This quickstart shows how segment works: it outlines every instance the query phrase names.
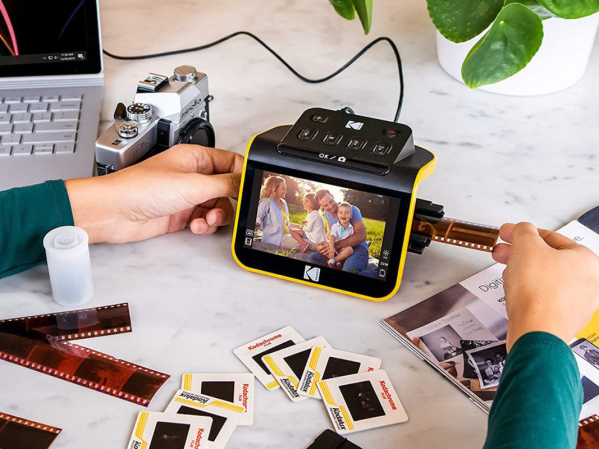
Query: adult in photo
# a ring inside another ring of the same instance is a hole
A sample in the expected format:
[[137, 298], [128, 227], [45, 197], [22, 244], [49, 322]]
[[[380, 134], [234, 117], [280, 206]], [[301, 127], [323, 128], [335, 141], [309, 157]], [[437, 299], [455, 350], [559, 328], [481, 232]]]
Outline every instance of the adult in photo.
[[284, 198], [287, 192], [285, 180], [281, 177], [277, 176], [269, 176], [264, 182], [261, 190], [256, 219], [256, 226], [262, 228], [262, 243], [276, 246], [288, 250], [300, 250], [301, 246], [300, 242], [292, 235], [291, 230], [300, 227], [297, 225], [293, 225], [289, 220], [289, 211], [287, 203]]
[[588, 344], [582, 344], [578, 347], [583, 351], [583, 357], [590, 363], [597, 368], [599, 368], [599, 351], [595, 348], [590, 348]]
[[[354, 251], [343, 263], [342, 270], [355, 273], [366, 272], [369, 259], [369, 249], [366, 240], [366, 228], [359, 208], [352, 204], [352, 215], [350, 222], [354, 230], [352, 235], [341, 241], [336, 242], [335, 247], [338, 250], [345, 247], [351, 247]], [[325, 212], [325, 217], [329, 231], [334, 224], [339, 223], [338, 214], [339, 204], [329, 190], [322, 189], [316, 192], [315, 198], [320, 206]], [[311, 254], [308, 258], [309, 263], [326, 266], [329, 259], [333, 258], [335, 254], [330, 254], [329, 242], [326, 239], [317, 244], [318, 252]]]

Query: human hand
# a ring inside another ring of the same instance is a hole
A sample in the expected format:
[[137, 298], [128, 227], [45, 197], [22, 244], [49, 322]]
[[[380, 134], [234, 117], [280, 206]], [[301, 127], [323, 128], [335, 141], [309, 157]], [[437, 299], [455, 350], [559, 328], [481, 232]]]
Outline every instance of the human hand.
[[89, 235], [91, 242], [123, 243], [143, 240], [156, 236], [181, 230], [188, 226], [194, 234], [210, 234], [231, 221], [234, 213], [229, 197], [237, 197], [243, 163], [243, 156], [227, 151], [193, 145], [177, 145], [145, 161], [107, 176], [69, 180], [65, 182], [73, 214], [75, 225], [85, 229]]
[[553, 334], [567, 343], [588, 323], [594, 313], [599, 307], [599, 258], [590, 250], [555, 232], [538, 229], [529, 223], [505, 224], [500, 229], [500, 237], [509, 244], [500, 244], [495, 247], [493, 257], [497, 262], [507, 264], [503, 274], [507, 313], [509, 318], [507, 340], [508, 351], [520, 336], [533, 331], [543, 331]]
[[330, 242], [324, 241], [317, 244], [317, 250], [324, 256], [328, 257], [329, 255], [329, 243]]
[[307, 220], [303, 220], [302, 223], [303, 226], [305, 226], [309, 223], [308, 222]]

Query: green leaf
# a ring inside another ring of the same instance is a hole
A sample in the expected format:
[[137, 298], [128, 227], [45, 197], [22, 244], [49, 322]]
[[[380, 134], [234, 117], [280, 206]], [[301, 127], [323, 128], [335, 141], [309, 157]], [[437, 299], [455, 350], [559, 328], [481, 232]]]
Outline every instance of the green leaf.
[[599, 0], [538, 0], [542, 5], [557, 16], [567, 19], [573, 19], [585, 17], [593, 14], [599, 11]]
[[477, 43], [468, 54], [462, 66], [462, 78], [469, 87], [474, 88], [498, 82], [513, 75], [525, 67], [537, 52], [541, 45], [543, 37], [543, 25], [539, 16], [522, 4], [513, 3], [506, 6], [501, 10], [489, 31]]
[[355, 9], [352, 0], [329, 0], [338, 14], [344, 18], [348, 20], [353, 20], [355, 17]]
[[505, 5], [515, 3], [519, 3], [527, 7], [537, 14], [543, 21], [547, 19], [556, 17], [557, 16], [547, 9], [536, 0], [506, 0]]
[[429, 14], [434, 24], [441, 34], [449, 40], [457, 43], [467, 41], [477, 36], [485, 30], [493, 21], [504, 5], [504, 0], [427, 0]]
[[372, 20], [373, 0], [353, 0], [353, 4], [362, 24], [365, 34], [368, 34], [371, 28]]

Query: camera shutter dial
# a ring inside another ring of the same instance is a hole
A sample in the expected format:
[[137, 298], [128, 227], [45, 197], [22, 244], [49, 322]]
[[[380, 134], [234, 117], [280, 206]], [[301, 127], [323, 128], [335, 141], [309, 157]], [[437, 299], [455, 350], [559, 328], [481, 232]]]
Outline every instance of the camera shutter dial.
[[127, 107], [127, 120], [134, 121], [140, 123], [146, 123], [151, 119], [152, 115], [152, 109], [151, 105], [143, 103], [133, 103]]
[[190, 82], [195, 79], [197, 75], [197, 71], [195, 67], [188, 65], [178, 66], [174, 71], [174, 76], [175, 80], [180, 81], [185, 81]]
[[121, 137], [126, 138], [135, 138], [138, 134], [138, 126], [136, 122], [126, 121], [127, 122], [120, 123], [117, 128], [117, 132]]

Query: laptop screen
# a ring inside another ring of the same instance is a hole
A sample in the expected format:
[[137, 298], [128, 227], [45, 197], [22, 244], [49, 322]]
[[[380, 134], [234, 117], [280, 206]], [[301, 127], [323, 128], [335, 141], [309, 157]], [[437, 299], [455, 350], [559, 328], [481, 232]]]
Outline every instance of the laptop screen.
[[62, 0], [58, 1], [40, 0], [0, 0], [0, 77], [15, 76], [37, 76], [99, 73], [101, 69], [100, 56], [100, 44], [96, 0]]

